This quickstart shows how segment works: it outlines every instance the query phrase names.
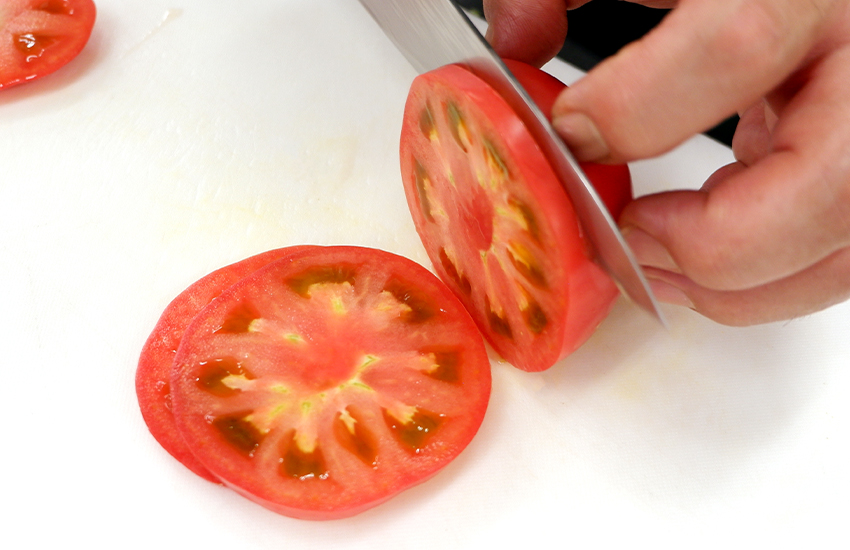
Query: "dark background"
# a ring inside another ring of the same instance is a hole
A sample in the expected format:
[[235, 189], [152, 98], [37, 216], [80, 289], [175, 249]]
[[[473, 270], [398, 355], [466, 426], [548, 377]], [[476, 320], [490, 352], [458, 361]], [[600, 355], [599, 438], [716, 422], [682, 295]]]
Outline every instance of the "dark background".
[[[593, 0], [580, 8], [570, 11], [568, 37], [558, 57], [585, 71], [590, 69], [601, 60], [615, 53], [626, 44], [639, 38], [660, 22], [669, 11], [650, 8], [618, 0]], [[711, 137], [727, 145], [731, 145], [731, 141], [737, 122], [737, 117], [733, 117], [705, 133]], [[459, 5], [483, 15], [482, 0], [456, 0]]]

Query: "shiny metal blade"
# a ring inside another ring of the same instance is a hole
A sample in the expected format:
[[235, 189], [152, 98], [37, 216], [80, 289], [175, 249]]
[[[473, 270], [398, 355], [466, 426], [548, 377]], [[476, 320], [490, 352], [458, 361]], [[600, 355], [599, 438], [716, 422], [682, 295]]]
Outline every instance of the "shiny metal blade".
[[448, 64], [457, 63], [465, 65], [499, 92], [524, 122], [555, 170], [573, 203], [580, 221], [596, 252], [598, 261], [616, 281], [625, 295], [665, 325], [664, 317], [640, 267], [603, 203], [572, 155], [557, 135], [546, 118], [459, 7], [451, 0], [359, 0], [362, 4], [418, 72], [423, 73]]

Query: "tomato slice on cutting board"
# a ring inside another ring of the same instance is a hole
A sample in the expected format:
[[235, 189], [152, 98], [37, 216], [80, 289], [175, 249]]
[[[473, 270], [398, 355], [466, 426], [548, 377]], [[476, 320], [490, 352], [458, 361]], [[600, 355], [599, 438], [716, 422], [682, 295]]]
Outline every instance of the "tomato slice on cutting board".
[[199, 462], [178, 433], [171, 408], [170, 380], [173, 360], [185, 330], [196, 315], [223, 291], [246, 276], [271, 262], [308, 247], [303, 245], [268, 251], [216, 270], [197, 281], [177, 296], [166, 308], [143, 346], [136, 373], [135, 385], [142, 416], [153, 436], [167, 452], [195, 473], [212, 482], [219, 483], [218, 479]]
[[481, 336], [457, 297], [428, 270], [407, 259], [382, 251], [357, 247], [316, 247], [275, 261], [237, 282], [202, 310], [184, 333], [172, 370], [171, 393], [176, 426], [197, 459], [216, 477], [245, 496], [281, 514], [306, 519], [333, 519], [357, 514], [434, 475], [467, 446], [483, 419], [490, 393], [490, 365]]
[[65, 65], [80, 53], [90, 37], [96, 17], [96, 9], [92, 0], [4, 0], [0, 4], [0, 89], [9, 87], [39, 78], [55, 71]]
[[[546, 158], [517, 115], [492, 87], [463, 67], [451, 64], [415, 78], [405, 108], [400, 146], [401, 167], [407, 200], [418, 232], [438, 274], [460, 298], [494, 349], [515, 367], [530, 371], [544, 370], [579, 347], [591, 335], [610, 310], [619, 293], [612, 279], [593, 261], [570, 200]], [[627, 167], [601, 168], [592, 183], [609, 187], [605, 194], [614, 216], [631, 197], [630, 179]], [[516, 75], [531, 94], [551, 103], [564, 85], [540, 70], [529, 68]]]

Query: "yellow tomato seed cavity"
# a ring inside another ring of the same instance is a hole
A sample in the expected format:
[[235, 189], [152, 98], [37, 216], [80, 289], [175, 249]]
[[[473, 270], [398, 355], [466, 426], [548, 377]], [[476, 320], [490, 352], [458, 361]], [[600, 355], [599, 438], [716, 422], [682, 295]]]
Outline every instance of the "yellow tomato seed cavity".
[[433, 221], [432, 208], [430, 197], [430, 191], [431, 183], [427, 173], [423, 165], [416, 159], [414, 159], [414, 178], [421, 211], [426, 220]]
[[286, 478], [294, 478], [301, 481], [324, 480], [328, 478], [330, 474], [325, 462], [323, 454], [316, 445], [307, 450], [303, 449], [298, 442], [299, 434], [295, 433], [290, 441], [284, 441], [281, 458], [279, 460], [280, 466], [279, 473]]
[[533, 254], [528, 248], [517, 242], [510, 242], [507, 249], [509, 259], [516, 270], [528, 281], [534, 286], [538, 288], [543, 288], [547, 287], [547, 281], [543, 270], [537, 262]]
[[352, 417], [347, 408], [339, 412], [339, 419], [350, 433], [353, 434], [355, 433], [355, 429], [356, 419]]
[[311, 288], [316, 285], [348, 284], [354, 287], [356, 276], [356, 267], [349, 265], [331, 265], [329, 266], [318, 266], [310, 268], [301, 273], [286, 280], [286, 284], [294, 291], [301, 296], [307, 298], [311, 297]]
[[423, 134], [426, 137], [431, 141], [436, 141], [438, 137], [437, 129], [430, 104], [426, 104], [421, 113], [419, 123], [420, 130]]
[[450, 125], [451, 132], [457, 144], [464, 152], [468, 152], [471, 143], [470, 139], [470, 135], [465, 122], [456, 104], [449, 102], [446, 106], [446, 110]]
[[445, 420], [444, 416], [432, 412], [411, 407], [411, 412], [403, 416], [407, 418], [400, 418], [393, 413], [385, 410], [384, 417], [387, 425], [402, 445], [415, 453], [419, 453], [426, 446], [429, 439]]
[[292, 439], [299, 449], [306, 453], [311, 453], [316, 449], [318, 441], [314, 435], [301, 431], [297, 431]]
[[237, 414], [220, 416], [213, 419], [212, 424], [229, 444], [242, 454], [249, 457], [253, 456], [254, 452], [262, 442], [264, 436], [261, 431], [256, 428], [250, 419], [250, 412]]

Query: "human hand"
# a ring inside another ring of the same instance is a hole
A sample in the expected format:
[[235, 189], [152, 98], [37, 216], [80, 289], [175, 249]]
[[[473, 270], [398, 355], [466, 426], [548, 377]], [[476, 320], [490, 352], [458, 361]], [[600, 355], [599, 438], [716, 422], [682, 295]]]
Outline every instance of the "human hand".
[[[660, 301], [687, 306], [723, 324], [746, 325], [789, 319], [814, 312], [850, 298], [850, 0], [654, 0], [640, 4], [674, 8], [656, 29], [605, 61], [560, 95], [553, 110], [553, 125], [580, 161], [623, 162], [659, 155], [738, 111], [741, 117], [732, 145], [736, 162], [715, 172], [700, 191], [674, 191], [643, 197], [631, 203], [618, 221]], [[485, 15], [489, 22], [488, 39], [500, 55], [540, 65], [556, 53], [566, 37], [567, 11], [589, 0], [484, 0]]]

